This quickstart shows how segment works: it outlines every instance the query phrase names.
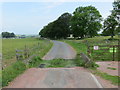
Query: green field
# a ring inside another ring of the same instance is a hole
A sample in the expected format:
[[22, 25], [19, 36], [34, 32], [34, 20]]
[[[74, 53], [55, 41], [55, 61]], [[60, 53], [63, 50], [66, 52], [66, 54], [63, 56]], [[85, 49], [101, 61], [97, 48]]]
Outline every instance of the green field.
[[[3, 61], [3, 65], [9, 65], [14, 62], [16, 61], [16, 49], [20, 50], [24, 50], [25, 49], [25, 45], [29, 50], [29, 52], [30, 50], [32, 54], [36, 54], [41, 57], [44, 55], [45, 55], [45, 53], [49, 50], [52, 45], [52, 43], [50, 41], [46, 40], [41, 40], [34, 38], [27, 38], [23, 39], [3, 39], [2, 42], [2, 47]], [[38, 48], [38, 44], [39, 42], [39, 46]]]
[[[3, 65], [7, 65], [6, 66], [2, 71], [2, 85], [3, 87], [8, 85], [9, 83], [10, 82], [19, 75], [21, 74], [27, 69], [31, 67], [36, 67], [40, 65], [41, 59], [49, 50], [52, 46], [53, 45], [50, 40], [41, 40], [34, 38], [27, 38], [23, 39], [3, 39], [2, 45], [3, 47], [2, 46], [3, 60]], [[32, 57], [31, 60], [30, 62], [29, 60], [29, 64], [27, 64], [23, 63], [23, 60], [21, 60], [17, 61], [15, 57], [16, 55], [14, 54], [16, 54], [15, 50], [17, 49], [20, 50], [24, 50], [26, 45], [27, 48], [29, 48], [30, 54], [30, 56], [34, 55], [38, 57], [39, 57], [39, 59], [35, 59], [35, 62], [34, 59], [36, 57]], [[1, 71], [0, 73], [0, 86], [1, 84]], [[36, 61], [37, 60], [39, 61]]]
[[[114, 53], [110, 52], [110, 48], [113, 48], [108, 46], [111, 45], [118, 45], [118, 39], [117, 41], [118, 37], [119, 36], [115, 36], [115, 39], [117, 40], [110, 41], [112, 40], [107, 40], [111, 37], [109, 36], [96, 36], [98, 37], [91, 38], [87, 38], [79, 40], [61, 40], [71, 45], [77, 52], [77, 54], [83, 53], [87, 54], [88, 46], [92, 46], [91, 49], [90, 47], [91, 52], [89, 57], [95, 61], [112, 61], [113, 59], [113, 54]], [[115, 56], [114, 56], [116, 61], [117, 59], [118, 61], [118, 49], [116, 46], [115, 50], [116, 48]], [[93, 46], [98, 46], [99, 46], [99, 49], [107, 49], [105, 50], [93, 50]], [[101, 47], [101, 45], [106, 45], [106, 47]]]

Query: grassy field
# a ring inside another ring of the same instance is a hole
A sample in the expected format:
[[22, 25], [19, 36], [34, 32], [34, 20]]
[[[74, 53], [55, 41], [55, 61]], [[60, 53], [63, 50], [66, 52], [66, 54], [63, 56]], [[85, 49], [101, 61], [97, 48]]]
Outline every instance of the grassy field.
[[[3, 53], [3, 64], [6, 65], [7, 65], [2, 71], [2, 85], [3, 87], [8, 85], [9, 83], [10, 82], [16, 77], [21, 74], [27, 69], [33, 67], [39, 66], [41, 61], [41, 59], [49, 50], [52, 46], [53, 44], [48, 40], [41, 40], [34, 38], [26, 38], [24, 39], [3, 39], [3, 45], [2, 49]], [[31, 55], [35, 54], [38, 58], [39, 56], [39, 59], [35, 57], [31, 58], [32, 61], [29, 62], [29, 64], [26, 64], [21, 61], [23, 60], [17, 61], [16, 60], [15, 55], [15, 51], [16, 49], [23, 50], [24, 50], [25, 46], [25, 45], [31, 50], [31, 54], [29, 55]], [[0, 81], [1, 81], [1, 77], [0, 77]], [[1, 76], [1, 72], [0, 75]], [[1, 86], [1, 83], [0, 84]]]
[[[114, 53], [110, 52], [110, 48], [112, 49], [112, 47], [108, 47], [110, 45], [118, 45], [118, 40], [112, 40], [114, 41], [107, 40], [111, 37], [109, 36], [99, 36], [97, 37], [91, 38], [87, 38], [79, 40], [62, 40], [65, 42], [69, 44], [76, 50], [78, 54], [83, 53], [87, 54], [88, 46], [92, 46], [91, 49], [90, 47], [91, 52], [89, 57], [95, 61], [112, 61], [113, 59], [113, 54]], [[115, 57], [115, 60], [118, 60], [118, 48], [114, 48], [116, 49], [115, 55], [114, 59]], [[97, 46], [99, 46], [99, 50], [94, 50], [93, 51], [93, 46]], [[101, 45], [106, 45], [106, 47], [101, 47]], [[118, 39], [118, 36], [115, 36], [115, 39]], [[107, 49], [105, 50], [100, 50], [101, 49]]]
[[[2, 47], [3, 61], [3, 65], [9, 65], [14, 62], [16, 61], [16, 56], [15, 58], [16, 54], [15, 50], [17, 49], [20, 50], [24, 50], [25, 48], [25, 44], [26, 46], [26, 47], [30, 49], [30, 51], [31, 49], [33, 54], [38, 54], [38, 56], [42, 57], [49, 49], [52, 45], [53, 44], [46, 40], [39, 40], [35, 38], [26, 38], [24, 39], [3, 39], [2, 42]], [[38, 44], [39, 42], [39, 46], [38, 48]]]

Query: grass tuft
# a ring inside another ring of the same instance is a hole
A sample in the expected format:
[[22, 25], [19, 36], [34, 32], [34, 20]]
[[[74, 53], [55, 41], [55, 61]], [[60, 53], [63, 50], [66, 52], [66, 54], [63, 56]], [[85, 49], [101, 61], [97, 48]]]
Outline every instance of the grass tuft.
[[116, 68], [111, 67], [107, 67], [107, 69], [116, 70]]

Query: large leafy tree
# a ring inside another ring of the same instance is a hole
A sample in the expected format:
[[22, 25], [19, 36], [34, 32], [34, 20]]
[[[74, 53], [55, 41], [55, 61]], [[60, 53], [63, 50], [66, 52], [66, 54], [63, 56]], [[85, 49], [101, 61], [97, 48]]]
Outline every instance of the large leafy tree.
[[117, 1], [113, 2], [113, 11], [114, 11], [118, 14], [119, 13], [120, 15], [120, 1]]
[[51, 39], [55, 39], [66, 38], [70, 33], [70, 27], [69, 29], [70, 25], [70, 19], [72, 15], [68, 13], [65, 13], [63, 14], [56, 20], [50, 23], [41, 30], [39, 34], [44, 37], [51, 38]]
[[66, 13], [62, 14], [55, 22], [55, 26], [57, 31], [57, 33], [56, 37], [59, 38], [65, 38], [69, 36], [70, 32], [70, 27], [69, 29], [70, 25], [70, 20], [72, 15], [68, 13]]
[[112, 39], [115, 34], [116, 26], [118, 25], [117, 21], [116, 21], [114, 16], [112, 15], [108, 16], [104, 21], [104, 28], [103, 35], [110, 35], [111, 37]]
[[101, 22], [102, 18], [100, 17], [102, 17], [99, 12], [95, 7], [91, 6], [86, 6], [88, 7], [80, 7], [76, 8], [76, 9], [73, 14], [73, 16], [71, 20], [71, 26], [72, 32], [75, 37], [79, 37], [84, 38], [85, 36], [90, 37], [91, 37], [95, 36], [102, 26], [100, 22]]
[[117, 1], [113, 2], [113, 9], [111, 13], [112, 14], [108, 16], [104, 21], [104, 26], [103, 35], [107, 35], [112, 37], [110, 38], [113, 38], [115, 34], [119, 33], [120, 31], [120, 16], [119, 18], [120, 14], [120, 1]]
[[116, 33], [119, 33], [120, 31], [120, 1], [116, 1], [114, 2], [113, 3], [113, 11], [115, 14], [115, 18], [117, 19], [118, 23], [118, 27], [116, 29]]

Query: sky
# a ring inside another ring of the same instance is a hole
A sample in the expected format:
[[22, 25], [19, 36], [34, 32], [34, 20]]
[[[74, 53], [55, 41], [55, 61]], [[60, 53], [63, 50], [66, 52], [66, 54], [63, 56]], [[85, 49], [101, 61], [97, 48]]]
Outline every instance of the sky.
[[112, 4], [112, 2], [67, 2], [63, 1], [61, 2], [0, 2], [0, 10], [0, 28], [1, 26], [0, 30], [5, 31], [14, 32], [16, 34], [27, 34], [25, 35], [34, 34], [38, 34], [41, 29], [46, 25], [51, 22], [55, 20], [62, 14], [66, 12], [71, 13], [73, 13], [76, 8], [80, 6], [87, 6], [91, 5], [96, 7], [100, 12], [104, 19], [105, 18], [109, 15], [110, 15], [110, 11], [113, 9]]

